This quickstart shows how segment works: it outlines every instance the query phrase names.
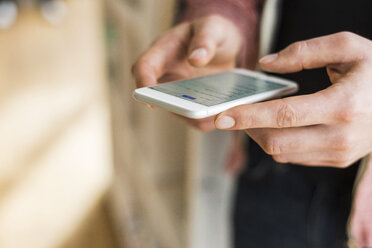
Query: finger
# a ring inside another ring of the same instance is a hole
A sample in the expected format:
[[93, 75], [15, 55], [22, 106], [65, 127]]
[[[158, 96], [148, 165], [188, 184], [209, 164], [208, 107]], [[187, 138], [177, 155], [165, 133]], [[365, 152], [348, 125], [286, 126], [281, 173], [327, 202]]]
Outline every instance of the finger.
[[173, 114], [175, 115], [179, 118], [183, 120], [189, 125], [203, 132], [207, 132], [211, 131], [215, 129], [214, 122], [214, 118], [216, 117], [209, 117], [202, 119], [191, 119], [177, 114]]
[[327, 149], [335, 149], [333, 143], [335, 139], [330, 135], [332, 135], [327, 126], [318, 125], [317, 126], [277, 129], [268, 128], [260, 129], [247, 129], [246, 132], [268, 155], [276, 155], [292, 153], [298, 153], [319, 151]]
[[328, 93], [329, 89], [324, 90], [313, 94], [286, 98], [259, 103], [242, 105], [226, 111], [218, 115], [215, 122], [216, 127], [220, 129], [228, 129], [233, 130], [259, 128], [281, 128], [307, 126], [313, 125], [330, 123], [339, 118], [340, 118], [338, 109], [340, 108], [338, 102], [333, 100], [333, 95]]
[[275, 155], [273, 157], [274, 160], [280, 163], [289, 163], [306, 165], [323, 166], [346, 167], [353, 163], [353, 158], [348, 157], [347, 153], [340, 151], [317, 151], [319, 152], [296, 153], [285, 154]]
[[226, 31], [224, 29], [221, 25], [216, 25], [215, 18], [208, 18], [194, 24], [193, 25], [193, 33], [189, 47], [189, 55], [188, 59], [190, 64], [196, 67], [202, 67], [208, 64], [215, 56], [218, 46], [224, 41], [225, 37], [224, 35]]
[[[276, 54], [272, 54], [264, 57], [259, 61], [261, 67], [267, 71], [281, 73], [290, 73], [300, 71], [304, 69], [308, 69], [324, 67], [328, 65], [345, 64], [358, 61], [362, 59], [365, 52], [363, 48], [363, 45], [367, 40], [359, 36], [349, 32], [342, 32], [338, 33], [308, 40], [297, 42], [292, 44], [283, 50]], [[342, 67], [345, 71], [345, 66]]]
[[165, 62], [163, 58], [167, 54], [157, 52], [153, 49], [150, 49], [144, 56], [140, 58], [136, 64], [132, 68], [132, 73], [136, 82], [136, 85], [138, 88], [152, 86], [157, 84], [157, 80], [162, 76], [165, 66]]
[[137, 87], [143, 87], [152, 86], [157, 84], [158, 79], [164, 75], [167, 63], [171, 60], [173, 62], [180, 58], [180, 54], [184, 53], [185, 48], [184, 45], [190, 38], [191, 24], [185, 23], [181, 24], [175, 28], [168, 34], [154, 43], [151, 48], [144, 53], [132, 67], [132, 72], [136, 82]]

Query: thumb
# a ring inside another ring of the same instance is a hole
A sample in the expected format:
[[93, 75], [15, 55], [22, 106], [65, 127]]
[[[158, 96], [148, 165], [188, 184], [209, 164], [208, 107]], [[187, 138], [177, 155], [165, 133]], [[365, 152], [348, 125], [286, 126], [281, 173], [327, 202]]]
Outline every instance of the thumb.
[[224, 39], [223, 30], [220, 26], [208, 19], [205, 19], [197, 22], [193, 25], [193, 33], [188, 50], [188, 60], [191, 65], [197, 67], [201, 67], [205, 66], [211, 62], [215, 56], [218, 46], [222, 43]]

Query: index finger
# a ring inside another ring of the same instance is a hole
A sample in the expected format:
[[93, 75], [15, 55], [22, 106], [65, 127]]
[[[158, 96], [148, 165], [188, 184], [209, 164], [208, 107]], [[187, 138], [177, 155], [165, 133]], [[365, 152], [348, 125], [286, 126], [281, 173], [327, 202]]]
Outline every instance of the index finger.
[[282, 128], [306, 126], [321, 124], [325, 124], [334, 121], [337, 117], [337, 105], [326, 93], [327, 89], [313, 94], [307, 95], [297, 96], [260, 103], [237, 106], [218, 115], [215, 121], [216, 127], [220, 129], [228, 129], [233, 130], [257, 128]]
[[132, 67], [132, 72], [136, 82], [137, 87], [143, 87], [152, 86], [157, 84], [158, 79], [162, 77], [165, 71], [166, 65], [167, 62], [176, 60], [182, 52], [183, 47], [186, 43], [186, 42], [190, 37], [191, 27], [189, 23], [183, 23], [172, 29], [172, 30], [164, 36], [155, 42], [153, 44], [150, 49], [145, 52]]
[[288, 46], [288, 47], [276, 54], [272, 54], [261, 58], [259, 62], [261, 67], [266, 71], [281, 73], [290, 73], [300, 71], [304, 69], [310, 69], [324, 67], [330, 65], [343, 65], [348, 64], [353, 65], [353, 62], [358, 61], [363, 58], [365, 51], [364, 45], [368, 40], [355, 34], [348, 32], [342, 32], [334, 34], [302, 41], [296, 42]]
[[164, 57], [167, 55], [165, 50], [161, 51], [159, 48], [153, 47], [148, 50], [132, 67], [132, 73], [136, 82], [137, 87], [146, 87], [156, 85], [158, 80], [163, 74], [164, 69], [165, 65], [165, 61]]

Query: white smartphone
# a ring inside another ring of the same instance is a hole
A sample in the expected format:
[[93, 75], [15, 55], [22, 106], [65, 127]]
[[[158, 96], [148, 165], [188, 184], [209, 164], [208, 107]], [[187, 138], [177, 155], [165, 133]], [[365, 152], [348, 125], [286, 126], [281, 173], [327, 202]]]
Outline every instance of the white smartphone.
[[134, 98], [141, 101], [193, 119], [199, 119], [213, 116], [238, 105], [253, 103], [276, 98], [294, 93], [298, 90], [298, 86], [295, 82], [264, 74], [243, 69], [236, 69], [234, 70], [212, 75], [172, 82], [159, 84], [155, 86], [140, 88], [135, 90], [133, 94]]

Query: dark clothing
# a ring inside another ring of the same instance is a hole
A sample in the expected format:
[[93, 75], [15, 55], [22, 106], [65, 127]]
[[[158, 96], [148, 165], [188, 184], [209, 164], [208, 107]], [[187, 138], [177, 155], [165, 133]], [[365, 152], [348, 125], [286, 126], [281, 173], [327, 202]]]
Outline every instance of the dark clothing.
[[235, 230], [235, 248], [248, 248], [246, 247], [261, 248], [300, 248], [304, 247], [329, 248], [343, 248], [346, 241], [346, 223], [350, 209], [352, 187], [357, 169], [355, 165], [344, 170], [335, 170], [333, 174], [328, 171], [329, 180], [324, 177], [315, 178], [308, 175], [322, 174], [325, 168], [315, 168], [292, 165], [278, 164], [269, 157], [262, 154], [255, 154], [260, 156], [260, 160], [253, 163], [252, 158], [245, 172], [240, 178], [238, 183], [234, 217]]
[[[236, 248], [245, 248], [249, 247], [258, 248], [300, 248], [304, 247], [315, 248], [336, 248], [345, 247], [346, 238], [346, 224], [350, 210], [352, 189], [358, 167], [357, 163], [346, 169], [342, 169], [319, 167], [308, 167], [289, 164], [278, 164], [254, 142], [250, 141], [248, 150], [250, 159], [245, 171], [239, 179], [234, 212], [234, 242]], [[315, 0], [311, 1], [297, 0], [283, 0], [281, 6], [281, 17], [273, 52], [277, 52], [294, 42], [330, 34], [342, 31], [350, 31], [370, 39], [372, 38], [372, 0], [347, 1], [343, 0]], [[300, 87], [299, 95], [308, 94], [324, 89], [330, 85], [325, 69], [315, 69], [281, 76], [291, 79], [299, 83]]]

